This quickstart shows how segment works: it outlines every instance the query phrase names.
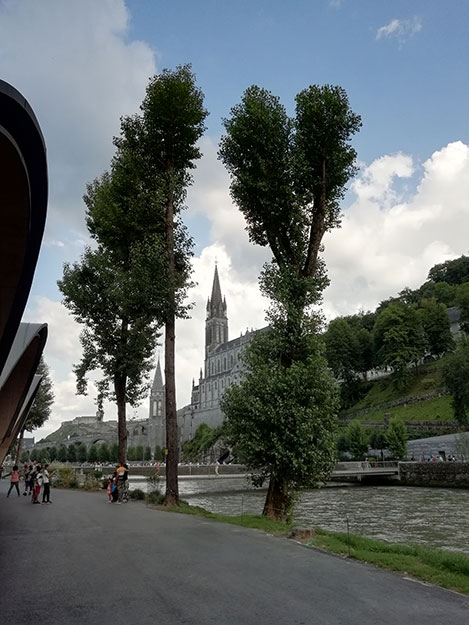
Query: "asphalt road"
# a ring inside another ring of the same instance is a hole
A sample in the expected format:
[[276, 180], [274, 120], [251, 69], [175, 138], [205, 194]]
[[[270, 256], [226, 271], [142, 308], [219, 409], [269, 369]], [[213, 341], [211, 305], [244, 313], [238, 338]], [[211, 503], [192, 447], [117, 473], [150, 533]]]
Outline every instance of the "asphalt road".
[[8, 480], [0, 481], [0, 624], [5, 625], [202, 625], [215, 623], [219, 625], [294, 625], [298, 624], [345, 625], [427, 625], [431, 623], [469, 623], [469, 597], [421, 584], [358, 562], [350, 561], [255, 531], [193, 517], [156, 511], [136, 502], [120, 505], [108, 505], [106, 493], [86, 493], [52, 489], [52, 505], [32, 505], [27, 497], [6, 496]]

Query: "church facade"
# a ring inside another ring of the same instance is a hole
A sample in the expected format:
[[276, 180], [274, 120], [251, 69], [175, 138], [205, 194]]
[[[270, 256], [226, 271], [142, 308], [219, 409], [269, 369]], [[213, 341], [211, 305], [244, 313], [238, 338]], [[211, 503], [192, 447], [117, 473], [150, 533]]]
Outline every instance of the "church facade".
[[247, 331], [235, 339], [229, 340], [229, 331], [226, 299], [222, 296], [217, 266], [215, 269], [211, 295], [208, 299], [206, 309], [204, 363], [200, 370], [197, 383], [192, 381], [191, 403], [178, 411], [178, 430], [181, 444], [193, 437], [198, 426], [203, 423], [213, 428], [223, 424], [224, 416], [220, 408], [220, 399], [225, 389], [242, 379], [242, 368], [240, 358], [241, 353], [253, 336], [253, 331]]

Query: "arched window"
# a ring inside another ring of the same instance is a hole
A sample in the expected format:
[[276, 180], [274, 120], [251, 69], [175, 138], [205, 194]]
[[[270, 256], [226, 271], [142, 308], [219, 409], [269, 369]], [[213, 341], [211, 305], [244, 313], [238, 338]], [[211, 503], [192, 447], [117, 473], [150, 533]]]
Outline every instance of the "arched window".
[[225, 358], [224, 356], [224, 360], [223, 369], [226, 370], [227, 366], [226, 356]]

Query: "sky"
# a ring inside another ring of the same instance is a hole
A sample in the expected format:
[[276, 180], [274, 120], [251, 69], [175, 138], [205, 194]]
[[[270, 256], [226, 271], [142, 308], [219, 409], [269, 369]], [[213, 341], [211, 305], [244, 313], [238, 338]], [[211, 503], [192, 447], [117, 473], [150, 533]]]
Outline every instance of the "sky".
[[[217, 261], [222, 291], [227, 300], [231, 339], [248, 329], [264, 326], [265, 305], [256, 282], [269, 251], [249, 243], [242, 216], [230, 199], [228, 175], [216, 154], [224, 123], [246, 88], [255, 83], [273, 92], [293, 115], [295, 94], [312, 84], [336, 84], [346, 89], [352, 110], [362, 116], [363, 127], [353, 141], [360, 167], [344, 198], [342, 226], [324, 237], [324, 257], [331, 283], [324, 295], [323, 309], [326, 319], [373, 309], [379, 302], [407, 287], [414, 288], [424, 282], [431, 266], [469, 252], [469, 107], [468, 38], [469, 0], [434, 2], [421, 0], [291, 0], [287, 3], [273, 0], [83, 0], [0, 0], [0, 77], [19, 89], [34, 109], [47, 144], [50, 188], [46, 232], [24, 320], [50, 324], [45, 356], [54, 386], [55, 400], [50, 421], [34, 434], [37, 440], [55, 430], [62, 421], [96, 413], [93, 383], [88, 396], [76, 396], [73, 367], [81, 358], [80, 327], [63, 307], [57, 284], [65, 262], [77, 262], [90, 239], [85, 226], [85, 208], [82, 198], [87, 184], [108, 169], [114, 150], [111, 138], [119, 134], [120, 117], [138, 112], [149, 78], [163, 69], [190, 62], [210, 113], [200, 146], [204, 156], [197, 164], [183, 217], [195, 242], [194, 279], [197, 284], [188, 295], [194, 305], [190, 319], [177, 322], [176, 376], [178, 408], [189, 403], [192, 382], [203, 363], [205, 306]], [[128, 418], [148, 416], [147, 401], [138, 408], [128, 408]], [[107, 402], [104, 419], [116, 419], [116, 408]]]

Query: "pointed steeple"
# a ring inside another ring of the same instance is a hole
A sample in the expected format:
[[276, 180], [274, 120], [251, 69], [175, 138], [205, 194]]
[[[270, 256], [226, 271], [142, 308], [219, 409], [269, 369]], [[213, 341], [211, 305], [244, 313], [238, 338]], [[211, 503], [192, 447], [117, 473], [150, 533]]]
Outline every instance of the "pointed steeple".
[[206, 351], [215, 347], [228, 341], [228, 324], [226, 300], [222, 297], [217, 264], [215, 267], [211, 297], [207, 303], [206, 328], [206, 342], [205, 340]]
[[157, 367], [155, 373], [154, 379], [152, 387], [152, 393], [154, 393], [162, 390], [163, 388], [162, 376], [160, 362], [159, 356], [158, 358]]
[[211, 296], [210, 301], [212, 308], [218, 307], [222, 302], [221, 290], [220, 285], [217, 265], [215, 265], [214, 280], [213, 278], [212, 292]]

